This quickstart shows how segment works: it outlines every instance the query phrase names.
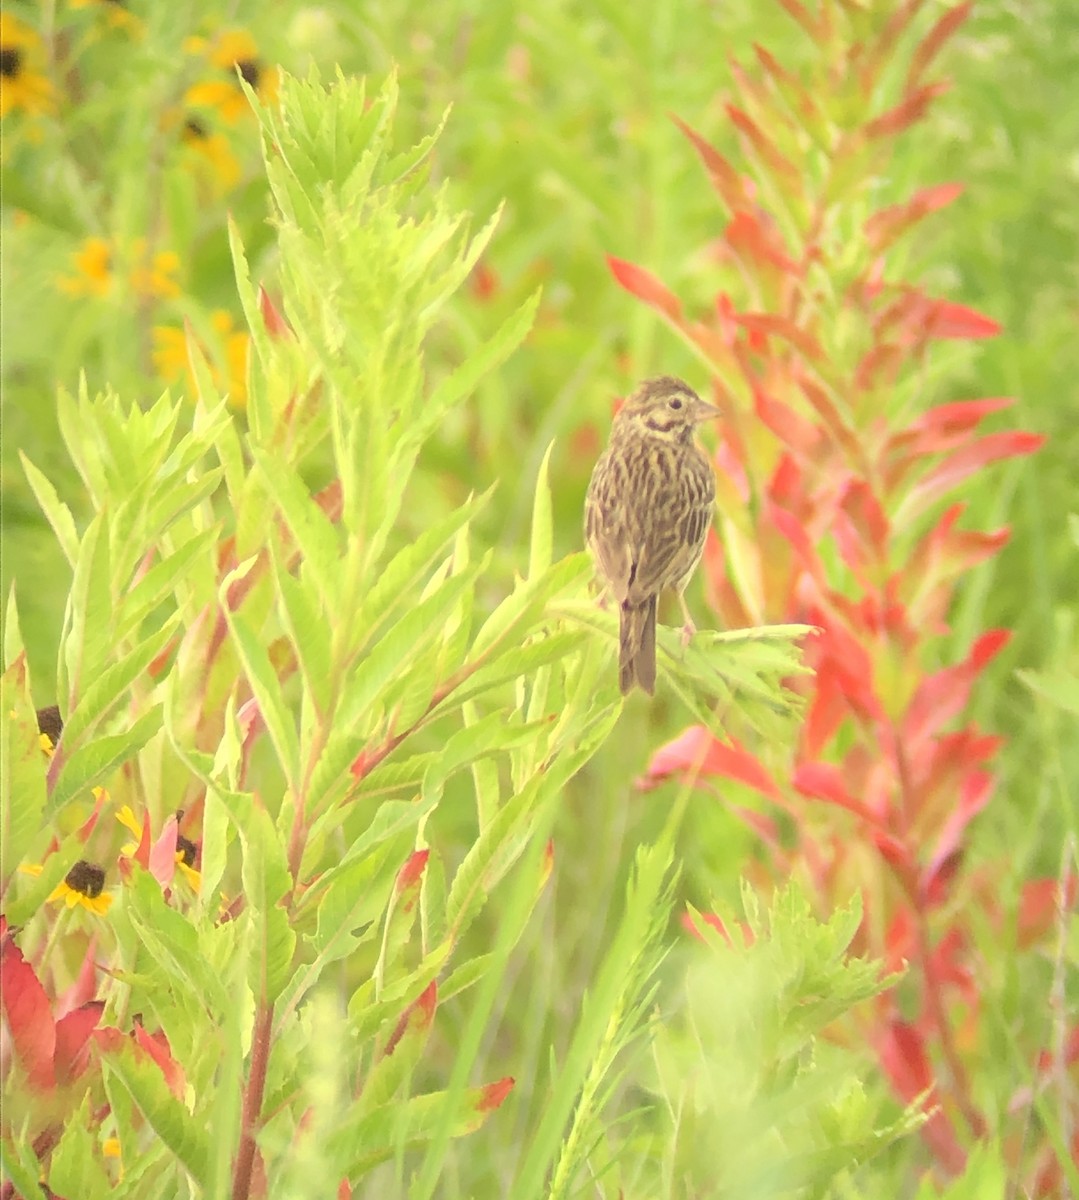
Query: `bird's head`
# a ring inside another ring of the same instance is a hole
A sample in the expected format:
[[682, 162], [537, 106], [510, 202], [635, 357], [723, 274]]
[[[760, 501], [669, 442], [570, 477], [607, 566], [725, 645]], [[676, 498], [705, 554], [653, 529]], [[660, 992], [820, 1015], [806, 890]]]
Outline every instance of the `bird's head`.
[[614, 435], [637, 434], [669, 441], [684, 441], [690, 439], [695, 426], [720, 415], [719, 409], [701, 399], [687, 383], [674, 377], [662, 376], [642, 383], [626, 401], [615, 418]]

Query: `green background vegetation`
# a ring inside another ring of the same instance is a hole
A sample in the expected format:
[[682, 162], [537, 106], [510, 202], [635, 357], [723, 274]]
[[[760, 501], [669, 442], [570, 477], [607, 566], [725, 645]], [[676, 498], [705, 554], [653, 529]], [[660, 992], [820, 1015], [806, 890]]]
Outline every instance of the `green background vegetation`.
[[[722, 147], [732, 145], [722, 105], [731, 56], [744, 58], [758, 42], [789, 63], [808, 51], [798, 30], [776, 5], [675, 0], [665, 5], [384, 1], [366, 4], [197, 6], [201, 19], [249, 29], [264, 60], [302, 77], [311, 64], [382, 80], [396, 66], [400, 91], [394, 143], [411, 146], [449, 119], [434, 151], [431, 185], [445, 185], [448, 208], [472, 213], [474, 231], [502, 206], [502, 216], [483, 261], [493, 283], [455, 295], [427, 351], [433, 376], [463, 359], [540, 286], [543, 298], [532, 334], [426, 444], [402, 519], [402, 538], [421, 531], [448, 507], [497, 483], [497, 498], [473, 523], [475, 544], [495, 551], [477, 603], [492, 608], [527, 562], [535, 480], [550, 442], [555, 558], [579, 548], [583, 492], [615, 398], [648, 373], [700, 374], [688, 351], [610, 278], [607, 253], [642, 263], [703, 309], [710, 303], [704, 257], [725, 219], [672, 112]], [[964, 198], [925, 227], [907, 275], [1002, 322], [997, 340], [938, 351], [925, 371], [925, 403], [996, 394], [1018, 399], [998, 422], [1049, 434], [1040, 454], [977, 474], [963, 489], [970, 528], [1012, 527], [1009, 547], [964, 582], [952, 621], [956, 653], [987, 627], [1008, 626], [1016, 635], [974, 695], [974, 714], [986, 729], [1007, 734], [996, 797], [977, 823], [974, 854], [1006, 897], [1027, 874], [1057, 874], [1065, 841], [1079, 826], [1076, 670], [1079, 666], [1079, 551], [1068, 527], [1079, 460], [1079, 206], [1075, 205], [1079, 109], [1071, 100], [1079, 59], [1068, 0], [1045, 0], [1021, 6], [982, 4], [947, 55], [953, 89], [898, 146], [890, 178], [878, 180], [880, 204], [941, 180], [962, 181]], [[54, 396], [85, 373], [90, 387], [151, 403], [163, 388], [147, 357], [154, 324], [186, 318], [203, 330], [214, 308], [238, 310], [224, 218], [228, 210], [241, 228], [255, 279], [274, 274], [276, 254], [254, 121], [228, 131], [244, 173], [238, 187], [208, 203], [169, 156], [160, 124], [145, 117], [174, 108], [191, 82], [186, 5], [150, 5], [139, 38], [111, 29], [87, 43], [81, 104], [36, 141], [4, 133], [3, 391], [3, 596], [15, 580], [38, 705], [55, 701], [51, 686], [69, 574], [16, 458], [22, 449], [81, 517], [86, 506], [58, 435]], [[475, 1080], [515, 1074], [518, 1089], [481, 1132], [458, 1144], [437, 1195], [498, 1195], [551, 1098], [541, 1087], [549, 1055], [565, 1055], [577, 1015], [620, 920], [637, 846], [656, 843], [683, 797], [670, 787], [642, 794], [632, 787], [653, 750], [685, 725], [689, 715], [662, 689], [655, 703], [629, 702], [614, 733], [565, 792], [553, 824], [556, 872], [495, 993]], [[180, 294], [151, 308], [130, 294], [72, 299], [56, 286], [86, 236], [129, 239], [162, 230], [180, 255]], [[673, 834], [682, 868], [676, 908], [738, 902], [740, 874], [756, 847], [714, 791], [692, 795]], [[640, 1079], [688, 1071], [685, 1046], [661, 1046], [656, 1062], [617, 1085], [611, 1108], [624, 1122], [602, 1132], [627, 1181], [656, 1152], [655, 1129], [633, 1117], [647, 1097]], [[1046, 979], [1019, 980], [986, 931], [983, 949], [998, 1033], [1044, 1017]], [[445, 1077], [469, 1012], [467, 994], [447, 1005], [423, 1071]], [[660, 987], [682, 976], [685, 939], [672, 924]], [[869, 1194], [885, 1195], [903, 1172], [902, 1149], [891, 1149]], [[468, 807], [455, 827], [451, 789], [442, 838], [468, 848]], [[80, 10], [72, 37], [91, 39], [96, 12]], [[497, 938], [498, 912], [488, 909], [473, 938]], [[893, 1119], [899, 1113], [878, 1081], [865, 1087]], [[707, 1164], [678, 1160], [682, 1177], [707, 1181]], [[699, 1110], [729, 1129], [730, 1113], [714, 1100]], [[762, 976], [747, 975], [739, 998], [752, 1006]], [[722, 978], [694, 981], [695, 997], [723, 991]], [[698, 583], [690, 597], [702, 627], [708, 615]], [[993, 1172], [974, 1162], [969, 1195]], [[757, 1176], [744, 1194], [767, 1194]]]

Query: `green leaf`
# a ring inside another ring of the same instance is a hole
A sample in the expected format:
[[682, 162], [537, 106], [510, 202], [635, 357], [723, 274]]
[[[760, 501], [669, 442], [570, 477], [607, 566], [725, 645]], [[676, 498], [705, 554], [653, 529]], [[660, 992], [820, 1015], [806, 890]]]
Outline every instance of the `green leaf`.
[[136, 868], [130, 885], [125, 891], [125, 913], [139, 937], [141, 944], [157, 963], [175, 988], [185, 984], [189, 998], [204, 1006], [215, 1019], [224, 1013], [230, 1002], [223, 989], [219, 978], [208, 966], [196, 929], [188, 919], [165, 901], [160, 885], [149, 872]]
[[428, 528], [400, 551], [379, 571], [379, 575], [365, 599], [358, 623], [363, 627], [365, 640], [377, 640], [383, 619], [413, 593], [420, 580], [428, 574], [451, 540], [487, 503], [494, 491], [493, 487], [478, 496], [474, 496]]
[[285, 701], [280, 681], [263, 642], [242, 614], [230, 609], [228, 603], [228, 592], [234, 580], [242, 576], [246, 571], [242, 568], [229, 574], [220, 587], [220, 602], [262, 717], [274, 746], [279, 762], [290, 787], [295, 792], [298, 786], [300, 753], [298, 736], [293, 718]]
[[550, 568], [551, 564], [553, 533], [553, 520], [550, 487], [548, 479], [550, 458], [555, 443], [550, 442], [544, 455], [539, 469], [535, 490], [528, 573], [528, 580], [535, 580]]
[[87, 685], [108, 657], [112, 642], [112, 620], [114, 608], [110, 582], [111, 577], [108, 534], [104, 516], [100, 512], [91, 521], [80, 545], [67, 608], [61, 657], [66, 670], [66, 679], [61, 694], [67, 702], [67, 710], [73, 711], [83, 687]]
[[21, 632], [16, 597], [16, 585], [13, 580], [9, 593], [4, 617], [3, 652], [3, 666], [6, 671], [24, 651], [24, 644]]
[[178, 582], [186, 577], [195, 563], [206, 555], [218, 540], [219, 530], [215, 527], [194, 534], [169, 555], [149, 568], [124, 596], [116, 625], [115, 636], [117, 641], [121, 641], [136, 630], [167, 598], [175, 594]]
[[125, 1037], [108, 1044], [99, 1043], [98, 1049], [107, 1071], [113, 1073], [127, 1091], [155, 1134], [166, 1144], [199, 1187], [205, 1182], [209, 1153], [209, 1139], [206, 1133], [170, 1091], [160, 1068], [145, 1052], [139, 1052], [130, 1038]]
[[363, 732], [369, 725], [362, 719], [370, 714], [381, 693], [420, 656], [426, 647], [439, 636], [446, 613], [451, 611], [458, 597], [486, 568], [491, 558], [489, 553], [482, 562], [472, 565], [465, 571], [444, 581], [427, 599], [416, 605], [392, 626], [356, 667], [345, 689], [335, 717], [335, 725], [340, 732], [336, 738], [334, 754], [324, 753], [316, 766], [308, 793], [308, 803], [318, 807], [327, 791], [336, 784], [363, 746]]
[[563, 559], [553, 565], [539, 577], [518, 584], [514, 590], [495, 610], [478, 632], [472, 646], [471, 656], [474, 661], [500, 642], [518, 634], [522, 628], [530, 625], [542, 611], [546, 603], [555, 595], [591, 571], [591, 565], [586, 554], [579, 553]]
[[416, 437], [424, 437], [437, 427], [447, 412], [465, 398], [472, 395], [483, 378], [502, 363], [522, 342], [533, 325], [541, 294], [537, 290], [501, 326], [489, 340], [470, 354], [464, 362], [440, 382], [426, 402], [419, 416]]
[[243, 845], [242, 879], [248, 907], [246, 913], [252, 922], [252, 940], [248, 965], [248, 982], [258, 1002], [272, 1004], [286, 984], [291, 973], [296, 937], [281, 902], [292, 883], [281, 838], [268, 813], [260, 805], [252, 804], [238, 829]]
[[129, 686], [144, 673], [150, 664], [161, 652], [172, 637], [179, 623], [179, 616], [175, 615], [163, 623], [158, 630], [96, 677], [82, 692], [77, 706], [67, 717], [64, 728], [64, 745], [67, 752], [73, 751], [89, 728], [108, 714], [113, 707], [126, 697]]
[[333, 524], [311, 496], [303, 482], [289, 465], [258, 449], [252, 449], [262, 484], [280, 512], [327, 611], [336, 611], [341, 591], [342, 551], [341, 539]]
[[30, 692], [25, 654], [20, 654], [0, 678], [0, 821], [0, 887], [6, 889], [10, 879], [42, 828], [42, 815], [46, 804], [45, 757], [41, 748], [36, 717]]
[[61, 548], [72, 567], [76, 565], [79, 555], [79, 541], [74, 520], [69, 508], [60, 499], [54, 487], [45, 475], [20, 451], [20, 458], [28, 480], [41, 508], [53, 529]]
[[45, 817], [50, 820], [78, 795], [103, 782], [121, 765], [136, 754], [154, 735], [162, 725], [162, 705], [156, 705], [145, 713], [124, 733], [99, 737], [79, 748], [66, 758], [48, 800]]

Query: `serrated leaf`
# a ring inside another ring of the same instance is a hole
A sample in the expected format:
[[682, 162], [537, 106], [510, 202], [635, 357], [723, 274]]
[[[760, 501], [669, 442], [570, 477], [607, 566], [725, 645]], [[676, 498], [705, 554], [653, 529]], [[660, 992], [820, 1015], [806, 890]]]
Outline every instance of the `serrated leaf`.
[[160, 728], [162, 723], [162, 707], [156, 705], [145, 713], [124, 733], [99, 737], [74, 751], [64, 762], [47, 803], [45, 817], [49, 820], [75, 797], [106, 780], [121, 765], [136, 754]]
[[478, 632], [472, 646], [471, 657], [475, 660], [500, 642], [520, 632], [522, 627], [530, 625], [552, 597], [591, 570], [591, 565], [586, 555], [580, 553], [565, 558], [554, 564], [538, 578], [518, 584], [514, 591], [498, 606]]
[[538, 290], [530, 296], [500, 327], [490, 339], [471, 353], [465, 361], [440, 382], [426, 402], [418, 418], [417, 436], [424, 436], [442, 421], [446, 413], [463, 399], [472, 395], [481, 380], [504, 361], [523, 341], [533, 324], [540, 297]]

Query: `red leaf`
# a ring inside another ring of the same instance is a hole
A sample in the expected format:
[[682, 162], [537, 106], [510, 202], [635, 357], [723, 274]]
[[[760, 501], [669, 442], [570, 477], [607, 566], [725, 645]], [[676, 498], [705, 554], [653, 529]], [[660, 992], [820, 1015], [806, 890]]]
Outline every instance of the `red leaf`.
[[796, 767], [792, 780], [793, 785], [802, 795], [844, 808], [858, 816], [873, 827], [879, 827], [880, 821], [863, 803], [848, 792], [841, 769], [834, 764], [821, 762], [804, 762]]
[[685, 771], [695, 778], [699, 775], [721, 776], [740, 782], [773, 800], [781, 801], [781, 795], [775, 783], [758, 759], [735, 742], [729, 744], [718, 741], [704, 727], [694, 726], [661, 748], [653, 756], [641, 785], [647, 789], [673, 774]]
[[928, 337], [975, 340], [998, 335], [1003, 327], [998, 322], [964, 305], [942, 300], [934, 300], [928, 328]]
[[816, 339], [789, 319], [781, 315], [766, 313], [743, 313], [735, 315], [735, 320], [743, 327], [752, 332], [778, 336], [793, 346], [811, 361], [817, 362], [823, 358], [823, 352]]
[[964, 191], [963, 184], [946, 183], [918, 190], [906, 203], [886, 207], [873, 214], [865, 223], [864, 227], [867, 241], [872, 251], [878, 253], [889, 247], [905, 232], [928, 215], [953, 203]]
[[917, 759], [926, 740], [953, 720], [966, 705], [972, 683], [988, 663], [1010, 641], [1011, 633], [1006, 630], [992, 630], [978, 638], [965, 661], [927, 676], [919, 686], [908, 707], [902, 723], [902, 738], [912, 759]]
[[944, 45], [968, 18], [973, 8], [973, 0], [966, 0], [943, 14], [915, 50], [909, 67], [907, 79], [908, 88], [917, 83]]
[[672, 119], [681, 131], [690, 141], [705, 166], [713, 186], [729, 208], [733, 212], [744, 206], [749, 199], [739, 175], [726, 158], [689, 125], [673, 114]]
[[984, 417], [1007, 408], [1014, 404], [1014, 399], [1010, 397], [993, 397], [962, 401], [957, 401], [938, 405], [925, 412], [916, 423], [916, 428], [932, 432], [953, 434], [967, 431], [976, 427]]
[[821, 437], [819, 429], [789, 406], [760, 389], [754, 389], [754, 403], [757, 416], [766, 427], [801, 459], [810, 458], [819, 448]]
[[395, 884], [395, 892], [398, 897], [415, 890], [421, 879], [429, 857], [430, 852], [427, 848], [412, 852], [405, 864], [399, 870]]
[[786, 11], [815, 43], [820, 44], [822, 32], [817, 23], [799, 0], [777, 0]]
[[1061, 921], [1067, 920], [1067, 916], [1075, 902], [1077, 890], [1077, 877], [1070, 872], [1063, 884], [1057, 878], [1045, 878], [1028, 881], [1023, 887], [1017, 918], [1017, 945], [1024, 949], [1040, 940]]
[[432, 1025], [437, 1002], [437, 984], [433, 979], [416, 1000], [405, 1009], [386, 1043], [383, 1053], [385, 1057], [391, 1056], [406, 1033], [425, 1038]]
[[164, 1032], [149, 1033], [137, 1019], [132, 1031], [136, 1045], [149, 1054], [161, 1071], [167, 1085], [172, 1093], [179, 1099], [183, 1099], [186, 1085], [183, 1068], [172, 1056], [168, 1040]]
[[264, 287], [260, 285], [258, 298], [260, 310], [265, 326], [272, 338], [277, 339], [287, 336], [291, 336], [292, 332], [286, 320], [274, 304], [269, 294]]
[[6, 930], [0, 948], [0, 999], [16, 1054], [26, 1072], [30, 1085], [37, 1090], [49, 1090], [55, 1085], [54, 1058], [56, 1046], [56, 1031], [49, 998], [36, 974]]
[[631, 294], [639, 298], [676, 324], [682, 320], [681, 303], [675, 295], [653, 275], [645, 269], [624, 260], [608, 255], [607, 260], [609, 268], [620, 286]]
[[921, 1129], [922, 1136], [942, 1164], [955, 1175], [963, 1170], [966, 1159], [951, 1123], [939, 1108], [934, 1076], [923, 1037], [916, 1027], [900, 1020], [892, 1020], [877, 1045], [877, 1052], [882, 1066], [898, 1096], [907, 1104], [928, 1091], [922, 1107], [927, 1111], [935, 1109]]
[[908, 93], [901, 103], [867, 124], [864, 130], [866, 137], [873, 139], [898, 134], [923, 117], [934, 99], [949, 90], [949, 85], [944, 82], [937, 82], [919, 87]]
[[987, 771], [971, 770], [963, 780], [959, 802], [948, 815], [939, 833], [932, 857], [923, 875], [922, 894], [933, 903], [943, 902], [945, 889], [936, 886], [947, 865], [954, 859], [968, 825], [987, 804], [995, 783], [995, 777]]
[[87, 1059], [86, 1053], [92, 1032], [97, 1026], [104, 1009], [104, 1000], [92, 1000], [62, 1017], [56, 1024], [55, 1031], [56, 1039], [54, 1063], [57, 1082], [62, 1085], [74, 1078], [85, 1068]]
[[762, 222], [756, 214], [743, 209], [736, 212], [724, 232], [725, 240], [744, 262], [793, 274], [800, 273], [798, 266], [785, 252], [777, 232]]
[[515, 1085], [515, 1078], [507, 1076], [482, 1088], [480, 1098], [476, 1107], [477, 1112], [485, 1113], [499, 1108]]
[[896, 1018], [886, 1028], [885, 1035], [878, 1047], [878, 1055], [886, 1073], [898, 1095], [905, 1103], [909, 1103], [934, 1087], [935, 1078], [922, 1035], [915, 1026]]
[[869, 485], [863, 480], [854, 480], [845, 488], [840, 501], [841, 510], [849, 520], [864, 544], [872, 550], [874, 556], [879, 560], [883, 560], [887, 549], [890, 533], [888, 517]]
[[918, 515], [935, 500], [955, 487], [958, 483], [994, 462], [1035, 452], [1045, 443], [1044, 435], [1016, 431], [1007, 431], [985, 435], [949, 454], [935, 467], [914, 484], [908, 496], [903, 503], [906, 516]]
[[724, 106], [728, 115], [735, 127], [750, 143], [763, 162], [790, 192], [795, 195], [801, 195], [802, 185], [800, 174], [791, 162], [780, 151], [774, 142], [745, 111], [729, 103]]

